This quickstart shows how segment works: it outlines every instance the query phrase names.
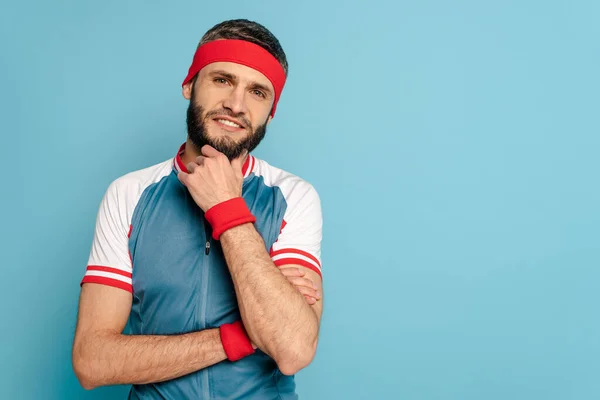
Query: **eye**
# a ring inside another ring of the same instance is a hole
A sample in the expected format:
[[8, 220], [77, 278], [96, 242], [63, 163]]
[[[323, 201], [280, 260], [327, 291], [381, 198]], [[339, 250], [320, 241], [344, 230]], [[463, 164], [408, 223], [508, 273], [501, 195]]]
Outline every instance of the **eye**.
[[220, 77], [218, 77], [214, 79], [214, 82], [220, 84], [227, 84], [229, 83], [227, 79]]
[[262, 98], [266, 98], [266, 97], [265, 93], [259, 90], [255, 89], [256, 90], [252, 90], [252, 93]]

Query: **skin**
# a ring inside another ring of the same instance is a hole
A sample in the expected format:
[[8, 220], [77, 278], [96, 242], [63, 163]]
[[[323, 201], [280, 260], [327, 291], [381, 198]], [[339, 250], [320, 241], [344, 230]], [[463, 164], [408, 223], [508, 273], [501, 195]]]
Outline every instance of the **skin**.
[[[217, 328], [180, 335], [122, 335], [132, 306], [132, 294], [120, 289], [86, 282], [81, 289], [78, 318], [72, 354], [73, 367], [82, 386], [87, 389], [105, 385], [154, 383], [173, 379], [207, 367], [226, 359]], [[221, 243], [234, 283], [243, 322], [253, 344], [271, 356], [284, 374], [293, 374], [310, 363], [316, 351], [319, 325], [322, 309], [322, 285], [320, 275], [300, 265], [287, 265], [277, 268], [271, 260], [259, 235], [252, 224], [244, 224], [226, 231], [221, 237]], [[242, 127], [230, 127], [212, 118], [208, 123], [209, 136], [234, 142], [251, 133], [252, 128], [272, 119], [269, 115], [273, 102], [273, 87], [266, 77], [253, 69], [233, 63], [213, 63], [201, 70], [195, 83], [196, 101], [207, 110], [229, 109], [237, 118], [228, 118]], [[182, 160], [188, 164], [189, 174], [180, 173], [179, 178], [187, 187], [197, 204], [205, 211], [218, 203], [241, 195], [241, 168], [248, 154], [231, 161], [209, 145], [197, 150], [188, 138]], [[191, 82], [183, 87], [183, 95], [188, 101], [191, 97]]]

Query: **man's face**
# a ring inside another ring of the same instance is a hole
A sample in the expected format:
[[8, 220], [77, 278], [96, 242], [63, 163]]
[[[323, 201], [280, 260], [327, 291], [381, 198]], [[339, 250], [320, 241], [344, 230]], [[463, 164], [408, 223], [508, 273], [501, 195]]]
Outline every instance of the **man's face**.
[[193, 144], [199, 149], [207, 143], [224, 154], [231, 160], [241, 155], [244, 149], [251, 151], [256, 148], [266, 133], [266, 126], [271, 121], [270, 113], [274, 99], [274, 90], [270, 81], [261, 73], [251, 68], [238, 64], [226, 62], [211, 63], [202, 69], [195, 80], [185, 85], [183, 89], [183, 96], [190, 100], [187, 112], [187, 120], [188, 134]]

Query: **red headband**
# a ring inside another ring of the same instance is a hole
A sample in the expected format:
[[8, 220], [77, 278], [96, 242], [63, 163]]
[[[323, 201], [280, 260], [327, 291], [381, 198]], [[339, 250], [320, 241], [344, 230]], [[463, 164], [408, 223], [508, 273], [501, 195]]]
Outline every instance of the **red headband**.
[[271, 116], [274, 116], [277, 104], [284, 86], [286, 78], [283, 68], [276, 58], [266, 50], [260, 46], [250, 42], [242, 40], [215, 40], [202, 45], [197, 50], [187, 76], [183, 82], [182, 86], [189, 82], [200, 70], [210, 63], [219, 62], [231, 62], [247, 66], [260, 72], [267, 77], [274, 87], [275, 95]]

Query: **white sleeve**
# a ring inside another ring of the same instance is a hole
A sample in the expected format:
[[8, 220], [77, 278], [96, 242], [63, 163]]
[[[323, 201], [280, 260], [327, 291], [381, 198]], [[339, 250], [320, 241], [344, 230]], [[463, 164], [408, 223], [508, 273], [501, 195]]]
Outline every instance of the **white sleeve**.
[[322, 276], [321, 269], [322, 211], [319, 197], [315, 189], [305, 181], [300, 184], [296, 184], [286, 197], [287, 206], [280, 234], [277, 240], [273, 245], [270, 254], [276, 266], [291, 264], [301, 265], [310, 269]]
[[94, 237], [85, 275], [81, 283], [96, 283], [115, 287], [132, 292], [132, 264], [128, 246], [131, 229], [127, 211], [126, 196], [118, 191], [118, 184], [116, 180], [109, 187], [105, 194], [100, 206], [97, 217]]

